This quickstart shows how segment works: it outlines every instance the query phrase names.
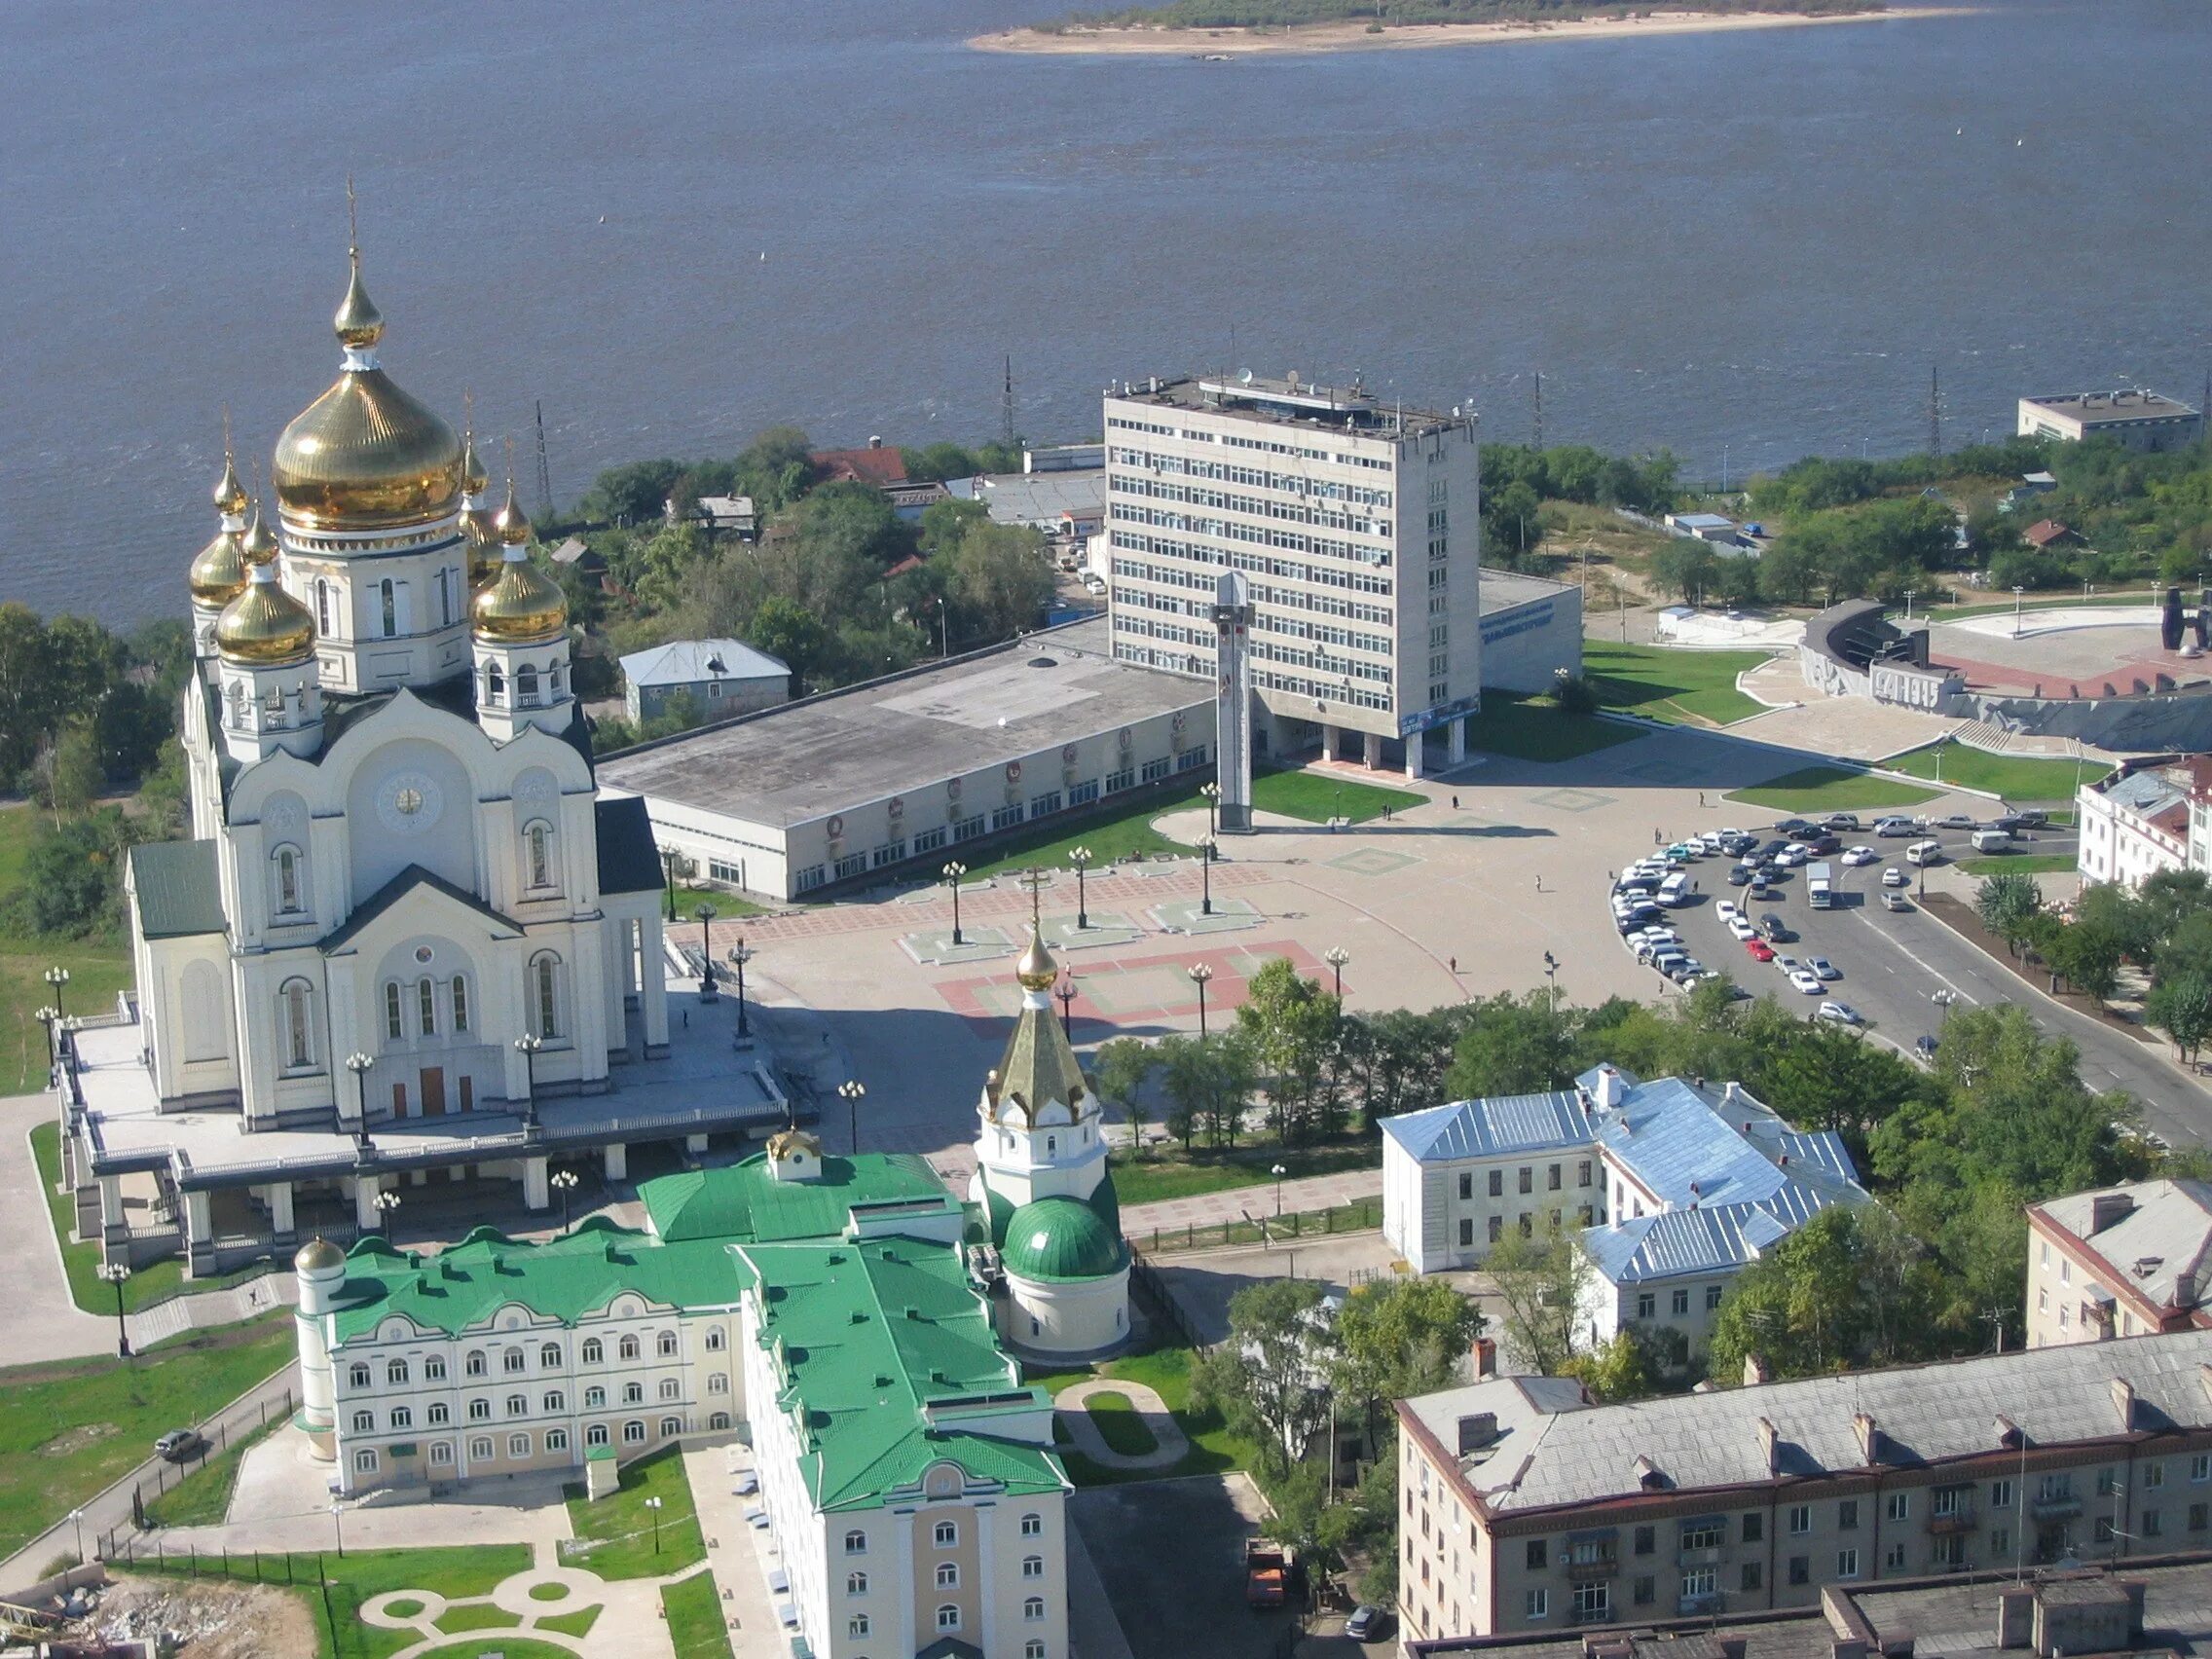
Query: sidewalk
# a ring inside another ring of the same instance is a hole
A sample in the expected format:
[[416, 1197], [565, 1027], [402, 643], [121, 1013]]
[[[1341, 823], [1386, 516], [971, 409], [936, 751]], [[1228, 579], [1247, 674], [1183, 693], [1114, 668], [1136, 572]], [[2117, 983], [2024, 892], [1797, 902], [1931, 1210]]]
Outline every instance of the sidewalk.
[[1382, 1172], [1379, 1167], [1281, 1182], [1279, 1208], [1275, 1184], [1269, 1181], [1178, 1198], [1123, 1207], [1121, 1214], [1123, 1233], [1131, 1238], [1192, 1227], [1209, 1227], [1245, 1220], [1263, 1220], [1277, 1214], [1309, 1213], [1368, 1200], [1379, 1200], [1382, 1190]]

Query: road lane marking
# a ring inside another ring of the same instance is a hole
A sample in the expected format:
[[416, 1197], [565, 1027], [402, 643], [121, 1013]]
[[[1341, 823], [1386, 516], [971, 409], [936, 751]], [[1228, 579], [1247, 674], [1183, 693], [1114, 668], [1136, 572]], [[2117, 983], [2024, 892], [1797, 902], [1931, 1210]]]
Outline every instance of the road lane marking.
[[1868, 916], [1861, 914], [1855, 917], [1876, 937], [1884, 940], [1944, 986], [1975, 1007], [1981, 1006], [1980, 1000], [1961, 988], [1950, 978], [1910, 949], [1902, 940], [1875, 926]]

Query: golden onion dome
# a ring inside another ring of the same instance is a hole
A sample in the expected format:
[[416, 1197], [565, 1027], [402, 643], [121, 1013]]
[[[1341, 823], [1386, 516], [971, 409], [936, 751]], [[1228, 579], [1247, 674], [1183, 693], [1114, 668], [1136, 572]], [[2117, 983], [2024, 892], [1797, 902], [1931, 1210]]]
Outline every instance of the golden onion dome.
[[250, 518], [242, 534], [241, 544], [243, 557], [250, 568], [269, 564], [280, 550], [276, 536], [258, 507], [255, 503]]
[[470, 605], [473, 633], [480, 642], [506, 645], [543, 645], [563, 637], [568, 621], [565, 596], [557, 583], [520, 553], [519, 545], [513, 544], [498, 577], [475, 595]]
[[479, 496], [486, 490], [489, 480], [488, 473], [481, 461], [473, 442], [472, 428], [463, 436], [462, 488], [469, 495]]
[[214, 634], [217, 650], [226, 661], [252, 666], [274, 666], [292, 662], [310, 653], [316, 638], [313, 616], [304, 605], [285, 591], [277, 580], [274, 566], [258, 566], [245, 590], [228, 605], [217, 621]]
[[503, 546], [518, 547], [527, 546], [533, 537], [533, 530], [517, 499], [514, 484], [509, 477], [505, 500], [496, 518], [499, 540]]
[[250, 571], [240, 533], [221, 530], [193, 562], [187, 577], [193, 603], [203, 608], [220, 609], [240, 594], [249, 583]]
[[502, 562], [497, 510], [482, 504], [462, 509], [460, 528], [467, 547], [467, 578], [472, 591], [480, 589], [496, 579], [500, 571]]
[[1049, 991], [1052, 986], [1058, 971], [1053, 959], [1038, 934], [1033, 931], [1030, 942], [1016, 964], [1015, 975], [1018, 982], [1024, 989], [1032, 991]]
[[334, 330], [342, 345], [350, 349], [364, 350], [371, 349], [381, 340], [385, 329], [385, 319], [367, 294], [361, 276], [357, 248], [350, 253], [350, 280], [347, 292], [333, 318]]
[[382, 336], [383, 320], [361, 287], [357, 264], [335, 326], [349, 352], [346, 368], [334, 385], [286, 427], [276, 452], [273, 478], [283, 513], [310, 528], [344, 531], [392, 529], [425, 524], [454, 511], [463, 480], [462, 443], [442, 419], [396, 385], [375, 363], [370, 350]]
[[217, 511], [226, 517], [240, 515], [245, 511], [249, 498], [237, 473], [233, 457], [227, 446], [223, 472], [212, 493], [213, 501]]

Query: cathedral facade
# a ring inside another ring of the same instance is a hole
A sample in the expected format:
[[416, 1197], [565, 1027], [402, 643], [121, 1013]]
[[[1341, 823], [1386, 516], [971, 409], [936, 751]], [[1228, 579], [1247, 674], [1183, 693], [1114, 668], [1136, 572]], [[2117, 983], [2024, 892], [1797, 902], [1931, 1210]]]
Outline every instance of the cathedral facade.
[[[670, 1045], [660, 862], [641, 801], [599, 798], [588, 728], [574, 690], [567, 607], [560, 586], [528, 557], [533, 533], [509, 484], [497, 511], [473, 444], [392, 381], [377, 359], [385, 323], [363, 289], [357, 259], [334, 325], [344, 356], [337, 382], [284, 429], [271, 465], [273, 502], [251, 502], [228, 460], [215, 493], [218, 531], [188, 572], [196, 658], [181, 719], [190, 781], [191, 839], [135, 848], [125, 877], [136, 991], [114, 1010], [72, 1020], [58, 1076], [81, 1230], [128, 1252], [121, 1184], [149, 1174], [196, 1272], [214, 1266], [223, 1244], [292, 1242], [299, 1200], [341, 1201], [359, 1230], [378, 1225], [378, 1196], [399, 1185], [473, 1177], [515, 1181], [530, 1207], [546, 1205], [549, 1159], [591, 1151], [620, 1177], [628, 1140], [669, 1138], [667, 1100], [628, 1100], [615, 1080], [648, 1077]], [[727, 1088], [687, 1095], [683, 1137], [780, 1120], [784, 1105], [766, 1073], [740, 1059]]]

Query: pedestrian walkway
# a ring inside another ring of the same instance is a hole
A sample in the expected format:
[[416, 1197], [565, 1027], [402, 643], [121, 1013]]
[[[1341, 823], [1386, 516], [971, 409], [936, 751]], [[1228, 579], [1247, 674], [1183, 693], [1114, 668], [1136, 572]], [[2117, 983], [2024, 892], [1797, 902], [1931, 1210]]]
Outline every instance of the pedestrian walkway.
[[140, 1312], [127, 1315], [126, 1323], [134, 1348], [140, 1351], [187, 1332], [243, 1322], [282, 1307], [297, 1306], [299, 1281], [290, 1272], [274, 1271], [263, 1275], [225, 1289], [191, 1292], [173, 1296]]
[[[1189, 1441], [1160, 1394], [1149, 1385], [1124, 1380], [1107, 1378], [1079, 1382], [1061, 1391], [1053, 1400], [1057, 1414], [1072, 1435], [1077, 1450], [1092, 1461], [1106, 1467], [1124, 1470], [1163, 1470], [1178, 1465], [1191, 1450]], [[1153, 1452], [1141, 1454], [1121, 1453], [1110, 1448], [1087, 1402], [1099, 1394], [1118, 1394], [1127, 1399], [1156, 1443]]]
[[1278, 1206], [1276, 1186], [1270, 1181], [1156, 1202], [1124, 1206], [1121, 1213], [1124, 1235], [1138, 1240], [1154, 1234], [1218, 1226], [1242, 1221], [1262, 1221], [1277, 1214], [1311, 1213], [1370, 1200], [1380, 1201], [1383, 1174], [1379, 1167], [1281, 1182]]
[[783, 1630], [768, 1580], [783, 1568], [778, 1542], [767, 1528], [755, 1529], [746, 1519], [747, 1510], [764, 1505], [757, 1493], [740, 1496], [735, 1489], [754, 1465], [751, 1449], [734, 1439], [724, 1444], [686, 1447], [682, 1455], [686, 1476], [734, 1650], [742, 1655], [766, 1655], [784, 1651]]
[[0, 1322], [7, 1330], [9, 1363], [23, 1364], [114, 1352], [114, 1324], [80, 1309], [72, 1297], [28, 1137], [31, 1128], [54, 1118], [53, 1097], [34, 1093], [0, 1100], [0, 1188], [13, 1201], [0, 1205], [0, 1258], [10, 1265], [5, 1293], [0, 1296]]

